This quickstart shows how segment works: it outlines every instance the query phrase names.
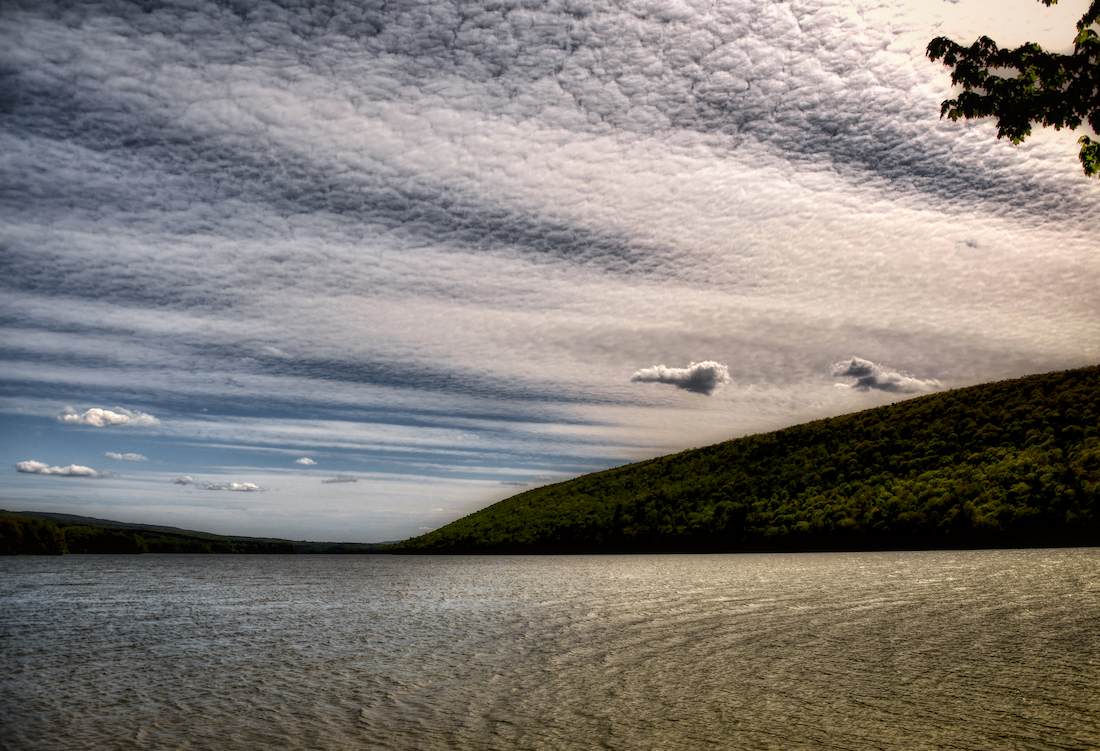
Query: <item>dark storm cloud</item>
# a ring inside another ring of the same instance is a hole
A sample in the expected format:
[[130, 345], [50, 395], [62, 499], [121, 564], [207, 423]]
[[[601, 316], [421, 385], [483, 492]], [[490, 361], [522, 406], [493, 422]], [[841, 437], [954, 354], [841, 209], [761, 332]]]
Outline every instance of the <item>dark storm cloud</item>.
[[833, 365], [832, 372], [833, 376], [839, 378], [854, 378], [856, 382], [848, 385], [836, 384], [840, 387], [861, 391], [877, 390], [890, 393], [909, 394], [936, 391], [942, 386], [934, 379], [921, 380], [911, 375], [856, 357], [840, 362]]

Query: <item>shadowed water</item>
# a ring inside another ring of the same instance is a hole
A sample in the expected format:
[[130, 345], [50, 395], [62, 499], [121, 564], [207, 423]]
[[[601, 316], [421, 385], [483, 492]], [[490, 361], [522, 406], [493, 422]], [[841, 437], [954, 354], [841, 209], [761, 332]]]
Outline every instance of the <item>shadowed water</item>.
[[0, 745], [5, 749], [952, 749], [1094, 749], [1100, 747], [1100, 549], [770, 555], [521, 557], [267, 556], [77, 556], [0, 559]]

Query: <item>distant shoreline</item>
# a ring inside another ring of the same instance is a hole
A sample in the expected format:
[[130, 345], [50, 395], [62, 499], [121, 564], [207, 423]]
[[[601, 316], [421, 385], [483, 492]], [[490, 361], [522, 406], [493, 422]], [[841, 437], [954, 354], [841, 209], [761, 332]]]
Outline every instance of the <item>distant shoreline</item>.
[[60, 513], [25, 511], [11, 512], [0, 509], [0, 555], [127, 554], [157, 553], [178, 554], [360, 554], [381, 552], [380, 548], [394, 543], [317, 542], [221, 535], [171, 527], [123, 522]]

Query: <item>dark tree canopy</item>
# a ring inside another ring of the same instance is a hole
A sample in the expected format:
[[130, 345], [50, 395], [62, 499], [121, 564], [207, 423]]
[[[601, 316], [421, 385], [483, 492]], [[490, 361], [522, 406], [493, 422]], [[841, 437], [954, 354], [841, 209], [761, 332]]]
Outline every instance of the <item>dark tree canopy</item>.
[[[1073, 55], [1051, 54], [1032, 42], [1011, 50], [1002, 49], [990, 38], [983, 36], [967, 48], [945, 37], [936, 37], [927, 46], [927, 55], [932, 61], [943, 60], [944, 65], [953, 68], [952, 83], [964, 89], [957, 98], [943, 101], [940, 115], [956, 120], [996, 116], [999, 138], [1007, 137], [1016, 145], [1031, 134], [1032, 122], [1053, 127], [1074, 129], [1086, 121], [1095, 132], [1100, 132], [1100, 40], [1094, 27], [1100, 16], [1100, 0], [1093, 0], [1089, 9], [1078, 23]], [[1100, 143], [1082, 135], [1080, 157], [1086, 176], [1100, 176]], [[1058, 0], [1040, 0], [1047, 7]]]

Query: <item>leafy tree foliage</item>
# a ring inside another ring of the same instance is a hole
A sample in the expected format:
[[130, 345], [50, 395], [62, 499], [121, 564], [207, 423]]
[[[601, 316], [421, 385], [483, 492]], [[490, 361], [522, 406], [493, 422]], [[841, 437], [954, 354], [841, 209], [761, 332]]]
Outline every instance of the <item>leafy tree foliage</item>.
[[[933, 61], [941, 60], [952, 69], [952, 83], [964, 89], [958, 98], [943, 101], [940, 115], [956, 120], [996, 116], [999, 138], [1008, 138], [1017, 145], [1030, 135], [1033, 121], [1051, 127], [1076, 129], [1086, 120], [1095, 132], [1100, 132], [1100, 40], [1093, 27], [1100, 17], [1100, 0], [1095, 0], [1078, 23], [1073, 55], [1051, 54], [1032, 42], [1013, 49], [1002, 49], [990, 38], [983, 36], [967, 48], [945, 37], [936, 37], [927, 46], [927, 55]], [[1100, 143], [1082, 135], [1080, 157], [1085, 174], [1089, 176], [1100, 175]], [[1049, 7], [1058, 0], [1039, 0]]]
[[733, 551], [1093, 545], [1100, 543], [1100, 366], [945, 392], [596, 473], [517, 495], [428, 534], [394, 546], [396, 552], [498, 552]]
[[0, 555], [59, 555], [68, 552], [64, 535], [59, 526], [52, 522], [5, 514], [0, 517]]
[[99, 527], [71, 526], [63, 529], [65, 539], [69, 553], [122, 554], [136, 554], [146, 552], [148, 548], [146, 541], [141, 536], [124, 530]]

